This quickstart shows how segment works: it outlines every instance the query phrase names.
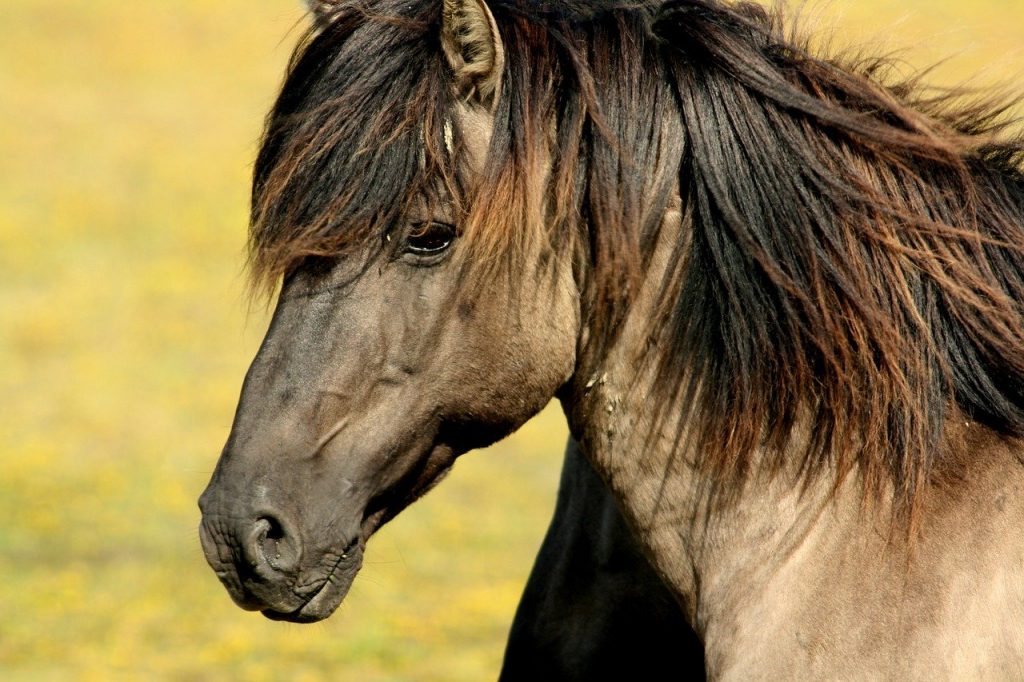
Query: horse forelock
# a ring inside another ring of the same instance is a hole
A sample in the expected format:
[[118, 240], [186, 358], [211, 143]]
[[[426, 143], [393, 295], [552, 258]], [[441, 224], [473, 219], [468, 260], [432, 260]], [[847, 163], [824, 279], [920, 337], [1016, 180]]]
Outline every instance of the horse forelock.
[[[488, 158], [468, 198], [452, 83], [436, 37], [441, 3], [380, 0], [343, 9], [299, 48], [267, 129], [254, 184], [252, 260], [257, 278], [272, 282], [306, 255], [330, 255], [381, 234], [416, 196], [442, 187], [460, 207], [472, 260], [515, 271], [523, 244], [542, 239], [551, 250], [575, 249], [588, 291], [588, 323], [595, 343], [613, 343], [639, 283], [647, 275], [665, 209], [678, 192], [686, 215], [658, 307], [659, 404], [682, 412], [690, 446], [711, 469], [742, 479], [757, 451], [801, 458], [804, 472], [860, 470], [872, 490], [891, 485], [908, 510], [937, 467], [948, 419], [973, 419], [1006, 435], [1024, 436], [1024, 260], [1024, 184], [1020, 169], [1024, 146], [1005, 124], [1011, 102], [969, 103], [959, 93], [928, 90], [917, 80], [884, 82], [889, 62], [822, 55], [784, 29], [779, 15], [752, 4], [726, 4], [716, 1], [549, 3], [489, 1], [503, 38], [506, 61]], [[794, 451], [793, 432], [800, 421], [812, 435]]]
[[254, 286], [266, 292], [308, 256], [336, 256], [371, 239], [386, 245], [385, 235], [416, 202], [437, 200], [440, 194], [458, 196], [459, 142], [445, 124], [451, 120], [454, 104], [450, 83], [435, 37], [441, 11], [427, 4], [380, 0], [366, 3], [332, 3], [331, 21], [313, 26], [294, 53], [284, 85], [269, 116], [254, 173], [250, 237], [250, 269]]

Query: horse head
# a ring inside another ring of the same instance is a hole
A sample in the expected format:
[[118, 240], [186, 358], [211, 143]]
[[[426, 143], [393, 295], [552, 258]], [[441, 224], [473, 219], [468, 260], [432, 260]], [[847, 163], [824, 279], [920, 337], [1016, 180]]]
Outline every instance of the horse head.
[[[539, 245], [527, 246], [514, 277], [491, 272], [484, 286], [467, 286], [467, 278], [483, 279], [467, 262], [487, 256], [468, 247], [466, 233], [489, 222], [480, 216], [472, 191], [488, 154], [496, 93], [501, 86], [504, 51], [491, 13], [481, 1], [447, 2], [424, 15], [408, 15], [402, 2], [380, 2], [381, 17], [364, 17], [333, 3], [315, 3], [320, 30], [295, 64], [269, 126], [256, 173], [253, 216], [256, 266], [285, 276], [268, 333], [246, 376], [230, 437], [202, 500], [201, 540], [208, 560], [238, 605], [277, 619], [305, 622], [324, 619], [339, 605], [361, 564], [365, 543], [374, 531], [435, 484], [463, 452], [500, 440], [540, 410], [573, 373], [579, 320], [577, 294], [568, 260]], [[324, 247], [337, 232], [347, 241]], [[320, 60], [328, 51], [333, 57], [326, 69]]]

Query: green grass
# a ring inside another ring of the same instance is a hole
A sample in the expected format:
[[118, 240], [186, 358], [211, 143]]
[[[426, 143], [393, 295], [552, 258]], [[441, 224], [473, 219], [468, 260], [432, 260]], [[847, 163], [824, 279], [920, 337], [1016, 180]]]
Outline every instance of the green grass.
[[[248, 176], [263, 115], [273, 98], [301, 16], [297, 0], [181, 0], [171, 3], [94, 0], [6, 0], [0, 18], [0, 396], [0, 679], [482, 680], [495, 677], [513, 609], [550, 513], [564, 436], [561, 416], [553, 408], [500, 446], [464, 457], [449, 480], [375, 537], [353, 592], [336, 616], [323, 624], [303, 627], [272, 623], [234, 607], [201, 557], [196, 503], [227, 433], [241, 379], [266, 324], [262, 310], [247, 316], [241, 272]], [[843, 16], [839, 40], [882, 35], [890, 46], [918, 45], [906, 58], [919, 65], [957, 51], [963, 55], [937, 73], [948, 83], [985, 68], [987, 82], [1017, 78], [1024, 69], [1024, 4], [995, 0], [891, 3], [835, 1], [823, 16]]]

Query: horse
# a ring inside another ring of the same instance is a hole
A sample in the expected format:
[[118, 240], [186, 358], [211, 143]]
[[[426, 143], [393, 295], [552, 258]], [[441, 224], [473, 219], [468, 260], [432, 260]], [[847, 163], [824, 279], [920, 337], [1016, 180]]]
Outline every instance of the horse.
[[236, 603], [277, 620], [312, 622], [329, 617], [349, 591], [372, 533], [439, 482], [461, 454], [503, 438], [557, 397], [580, 449], [606, 488], [642, 552], [701, 641], [708, 678], [1024, 678], [1024, 217], [1024, 142], [1010, 125], [1011, 99], [929, 88], [920, 77], [901, 78], [890, 59], [825, 54], [760, 5], [712, 0], [604, 0], [539, 3], [528, 0], [319, 0], [315, 26], [298, 47], [267, 123], [254, 174], [249, 250], [255, 288], [281, 291], [268, 333], [246, 377], [228, 441], [201, 501], [200, 535], [206, 557]]

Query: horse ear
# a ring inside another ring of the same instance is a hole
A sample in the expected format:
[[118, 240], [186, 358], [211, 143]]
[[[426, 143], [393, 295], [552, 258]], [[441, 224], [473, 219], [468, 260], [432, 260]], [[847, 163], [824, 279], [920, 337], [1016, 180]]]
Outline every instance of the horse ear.
[[326, 26], [337, 15], [339, 0], [305, 0], [305, 3], [312, 14], [318, 26]]
[[441, 42], [446, 57], [455, 75], [458, 88], [468, 99], [488, 108], [492, 107], [500, 90], [504, 63], [504, 49], [495, 19], [484, 0], [444, 0]]

